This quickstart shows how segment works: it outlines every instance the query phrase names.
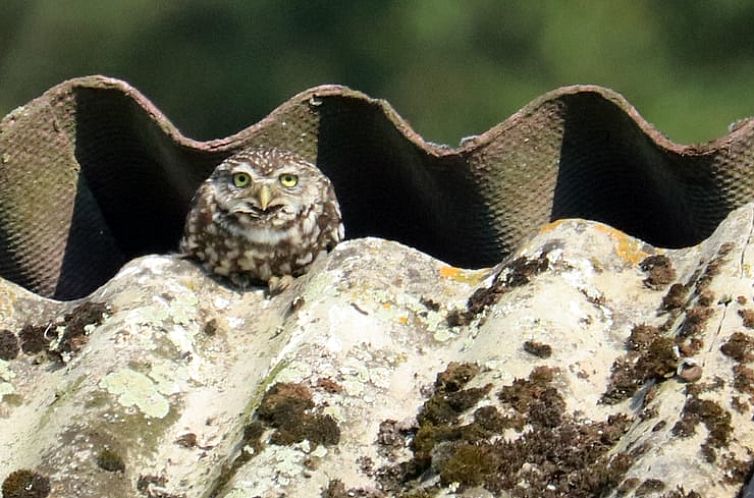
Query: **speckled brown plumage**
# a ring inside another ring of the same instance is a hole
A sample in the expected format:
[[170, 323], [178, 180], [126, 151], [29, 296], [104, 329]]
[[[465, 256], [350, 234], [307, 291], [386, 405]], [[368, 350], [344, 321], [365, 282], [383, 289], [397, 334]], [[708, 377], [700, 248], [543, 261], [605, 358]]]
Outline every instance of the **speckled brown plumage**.
[[237, 285], [244, 286], [256, 283], [268, 283], [272, 292], [283, 289], [291, 278], [305, 273], [320, 254], [334, 247], [345, 236], [339, 206], [331, 183], [316, 167], [295, 154], [273, 148], [245, 150], [223, 161], [200, 187], [193, 199], [180, 246], [181, 252], [200, 261], [208, 271], [228, 278]]

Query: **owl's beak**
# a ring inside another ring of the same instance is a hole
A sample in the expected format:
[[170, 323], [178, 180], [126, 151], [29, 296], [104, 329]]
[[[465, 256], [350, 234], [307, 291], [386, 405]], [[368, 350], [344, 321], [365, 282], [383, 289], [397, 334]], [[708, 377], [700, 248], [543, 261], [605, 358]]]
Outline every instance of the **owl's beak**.
[[268, 185], [263, 185], [259, 191], [257, 195], [258, 195], [257, 199], [260, 207], [262, 211], [266, 211], [271, 201], [271, 191]]

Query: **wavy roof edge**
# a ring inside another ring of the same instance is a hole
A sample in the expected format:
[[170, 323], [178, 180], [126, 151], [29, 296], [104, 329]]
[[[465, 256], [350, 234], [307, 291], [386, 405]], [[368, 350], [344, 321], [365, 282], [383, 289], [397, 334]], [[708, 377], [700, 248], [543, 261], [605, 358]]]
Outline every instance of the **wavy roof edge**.
[[[322, 84], [302, 91], [280, 104], [260, 120], [226, 137], [204, 140], [197, 140], [183, 134], [164, 112], [144, 94], [125, 80], [101, 75], [90, 75], [70, 79], [57, 84], [21, 108], [38, 100], [74, 92], [78, 89], [104, 89], [118, 91], [138, 104], [169, 135], [182, 145], [200, 150], [214, 151], [228, 148], [260, 128], [293, 105], [320, 97], [338, 96], [357, 99], [380, 108], [384, 114], [406, 138], [427, 152], [434, 155], [458, 154], [487, 144], [502, 132], [514, 126], [524, 117], [545, 105], [573, 95], [592, 94], [616, 106], [638, 126], [644, 134], [660, 147], [680, 155], [698, 155], [713, 152], [739, 136], [751, 133], [754, 128], [754, 118], [744, 118], [735, 122], [727, 134], [705, 142], [686, 144], [678, 143], [671, 140], [640, 114], [630, 101], [617, 91], [598, 85], [582, 84], [559, 87], [535, 98], [499, 123], [469, 140], [463, 140], [459, 146], [435, 143], [425, 140], [386, 99], [372, 97], [365, 93], [340, 84]], [[11, 115], [12, 110], [4, 119]]]

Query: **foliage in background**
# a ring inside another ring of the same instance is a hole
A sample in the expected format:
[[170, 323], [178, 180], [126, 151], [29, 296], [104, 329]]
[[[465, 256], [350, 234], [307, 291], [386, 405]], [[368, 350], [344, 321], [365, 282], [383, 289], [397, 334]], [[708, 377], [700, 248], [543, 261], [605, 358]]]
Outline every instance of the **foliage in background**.
[[388, 100], [428, 140], [456, 144], [462, 136], [483, 132], [539, 95], [562, 85], [592, 83], [610, 87], [624, 94], [648, 120], [676, 141], [689, 143], [723, 136], [730, 122], [754, 113], [754, 2], [723, 0], [713, 3], [694, 0], [624, 0], [609, 2], [398, 0], [221, 1], [87, 0], [1, 0], [0, 5], [0, 116], [42, 93], [47, 88], [67, 78], [96, 73], [123, 78], [146, 94], [190, 137], [203, 139], [225, 136], [259, 120], [287, 98], [307, 88], [324, 83], [340, 83]]

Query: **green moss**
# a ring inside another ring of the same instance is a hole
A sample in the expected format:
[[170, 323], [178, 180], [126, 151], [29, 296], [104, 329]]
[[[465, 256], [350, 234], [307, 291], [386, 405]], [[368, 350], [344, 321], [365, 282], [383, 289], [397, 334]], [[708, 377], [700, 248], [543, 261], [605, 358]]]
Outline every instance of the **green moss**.
[[552, 353], [552, 347], [546, 344], [539, 342], [530, 340], [525, 342], [523, 346], [524, 351], [534, 356], [545, 359], [550, 357]]
[[674, 283], [668, 290], [662, 301], [662, 310], [672, 312], [685, 307], [689, 290], [687, 286], [679, 283]]
[[630, 335], [626, 342], [628, 353], [617, 358], [612, 365], [609, 386], [601, 398], [601, 402], [607, 404], [615, 404], [634, 395], [642, 384], [650, 380], [661, 382], [674, 376], [677, 370], [679, 359], [675, 349], [678, 344], [674, 339], [660, 335], [661, 330], [656, 327], [641, 324], [633, 327]]
[[555, 369], [541, 366], [534, 369], [530, 374], [528, 379], [515, 379], [511, 386], [504, 386], [498, 395], [501, 402], [508, 403], [515, 411], [528, 416], [528, 422], [536, 426], [554, 427], [560, 424], [562, 414], [565, 412], [565, 402], [557, 390], [550, 385], [554, 377]]
[[640, 264], [640, 269], [648, 274], [643, 282], [646, 287], [657, 290], [663, 288], [675, 279], [675, 270], [673, 269], [671, 260], [666, 255], [655, 255], [645, 258]]
[[735, 389], [742, 393], [754, 395], [754, 370], [746, 366], [738, 364], [733, 367], [734, 381], [733, 385]]
[[7, 330], [0, 330], [0, 360], [4, 360], [8, 361], [16, 358], [20, 351], [20, 347], [18, 339], [15, 334]]
[[[471, 408], [469, 401], [479, 399], [480, 388], [461, 389], [449, 394], [445, 389], [449, 384], [437, 381], [435, 391], [419, 410], [418, 423], [411, 445], [413, 458], [381, 469], [377, 473], [381, 488], [391, 496], [406, 496], [411, 493], [438, 492], [437, 488], [426, 489], [421, 486], [430, 468], [440, 476], [440, 489], [457, 482], [463, 488], [482, 487], [496, 495], [506, 492], [514, 496], [532, 496], [559, 495], [580, 498], [600, 496], [617, 487], [632, 464], [635, 457], [624, 453], [608, 454], [630, 425], [630, 420], [622, 415], [610, 417], [605, 422], [578, 422], [566, 412], [565, 403], [553, 382], [557, 370], [539, 366], [531, 372], [527, 379], [516, 379], [512, 384], [501, 389], [498, 398], [517, 413], [513, 416], [502, 415], [496, 406], [488, 405], [475, 409], [472, 423], [460, 424], [462, 412]], [[390, 420], [381, 423], [380, 443], [390, 449], [404, 445], [412, 435], [411, 431], [400, 432]], [[515, 439], [502, 437], [505, 430], [512, 427], [521, 430], [527, 422], [532, 428]], [[453, 406], [446, 401], [449, 395], [463, 395], [458, 399], [470, 400]], [[454, 366], [437, 377], [444, 380], [459, 367]]]
[[754, 310], [750, 309], [740, 309], [738, 312], [739, 316], [742, 318], [743, 324], [746, 328], [754, 328]]
[[437, 393], [428, 400], [423, 407], [418, 417], [420, 424], [426, 423], [435, 424], [445, 424], [454, 422], [461, 413], [477, 404], [480, 400], [490, 392], [492, 385], [490, 384], [480, 388], [473, 388], [445, 394], [441, 392]]
[[26, 324], [21, 330], [18, 335], [21, 343], [21, 349], [25, 354], [32, 355], [37, 354], [41, 352], [46, 351], [51, 341], [45, 334], [48, 329], [52, 328], [52, 324], [36, 325]]
[[643, 324], [635, 325], [632, 329], [629, 338], [626, 343], [626, 347], [630, 350], [635, 351], [646, 351], [655, 339], [660, 336], [660, 330], [656, 327], [641, 323]]
[[635, 491], [635, 497], [642, 497], [662, 491], [666, 486], [664, 482], [660, 480], [656, 479], [647, 479], [640, 484]]
[[708, 462], [714, 462], [716, 458], [716, 450], [725, 447], [729, 444], [733, 429], [731, 423], [732, 418], [730, 413], [712, 400], [701, 399], [696, 396], [690, 396], [685, 403], [681, 418], [674, 426], [672, 430], [673, 434], [680, 437], [688, 437], [695, 434], [697, 425], [702, 422], [708, 431], [708, 435], [701, 447], [702, 453]]
[[734, 332], [720, 348], [722, 353], [738, 362], [750, 362], [754, 360], [754, 338], [742, 332]]
[[668, 337], [659, 337], [654, 339], [645, 352], [637, 361], [635, 370], [642, 382], [650, 379], [659, 380], [663, 380], [670, 377], [675, 374], [678, 363], [678, 358], [674, 350], [675, 343], [674, 340]]
[[450, 327], [467, 325], [488, 308], [493, 305], [505, 294], [514, 288], [526, 285], [536, 276], [548, 270], [550, 264], [545, 250], [537, 258], [520, 257], [508, 263], [495, 277], [490, 287], [477, 289], [468, 300], [465, 310], [451, 310], [447, 316], [447, 322]]
[[477, 375], [482, 370], [478, 365], [471, 363], [450, 362], [445, 370], [437, 375], [435, 383], [435, 388], [444, 392], [454, 392], [459, 390]]
[[49, 480], [46, 476], [31, 470], [25, 469], [21, 469], [13, 472], [4, 480], [1, 489], [3, 498], [43, 498], [48, 496], [51, 490]]
[[500, 464], [499, 460], [503, 456], [493, 447], [485, 444], [477, 445], [462, 443], [455, 447], [453, 452], [449, 459], [443, 464], [440, 472], [441, 482], [446, 485], [456, 482], [468, 486], [476, 486], [484, 484], [497, 470]]
[[265, 394], [257, 410], [259, 420], [275, 430], [270, 439], [271, 444], [288, 445], [307, 440], [316, 445], [336, 445], [340, 439], [340, 430], [333, 416], [310, 412], [314, 405], [309, 388], [302, 384], [288, 383], [278, 383], [271, 387], [269, 391]]
[[125, 464], [121, 456], [114, 451], [108, 448], [103, 448], [97, 456], [96, 461], [97, 465], [102, 469], [111, 472], [125, 472]]

